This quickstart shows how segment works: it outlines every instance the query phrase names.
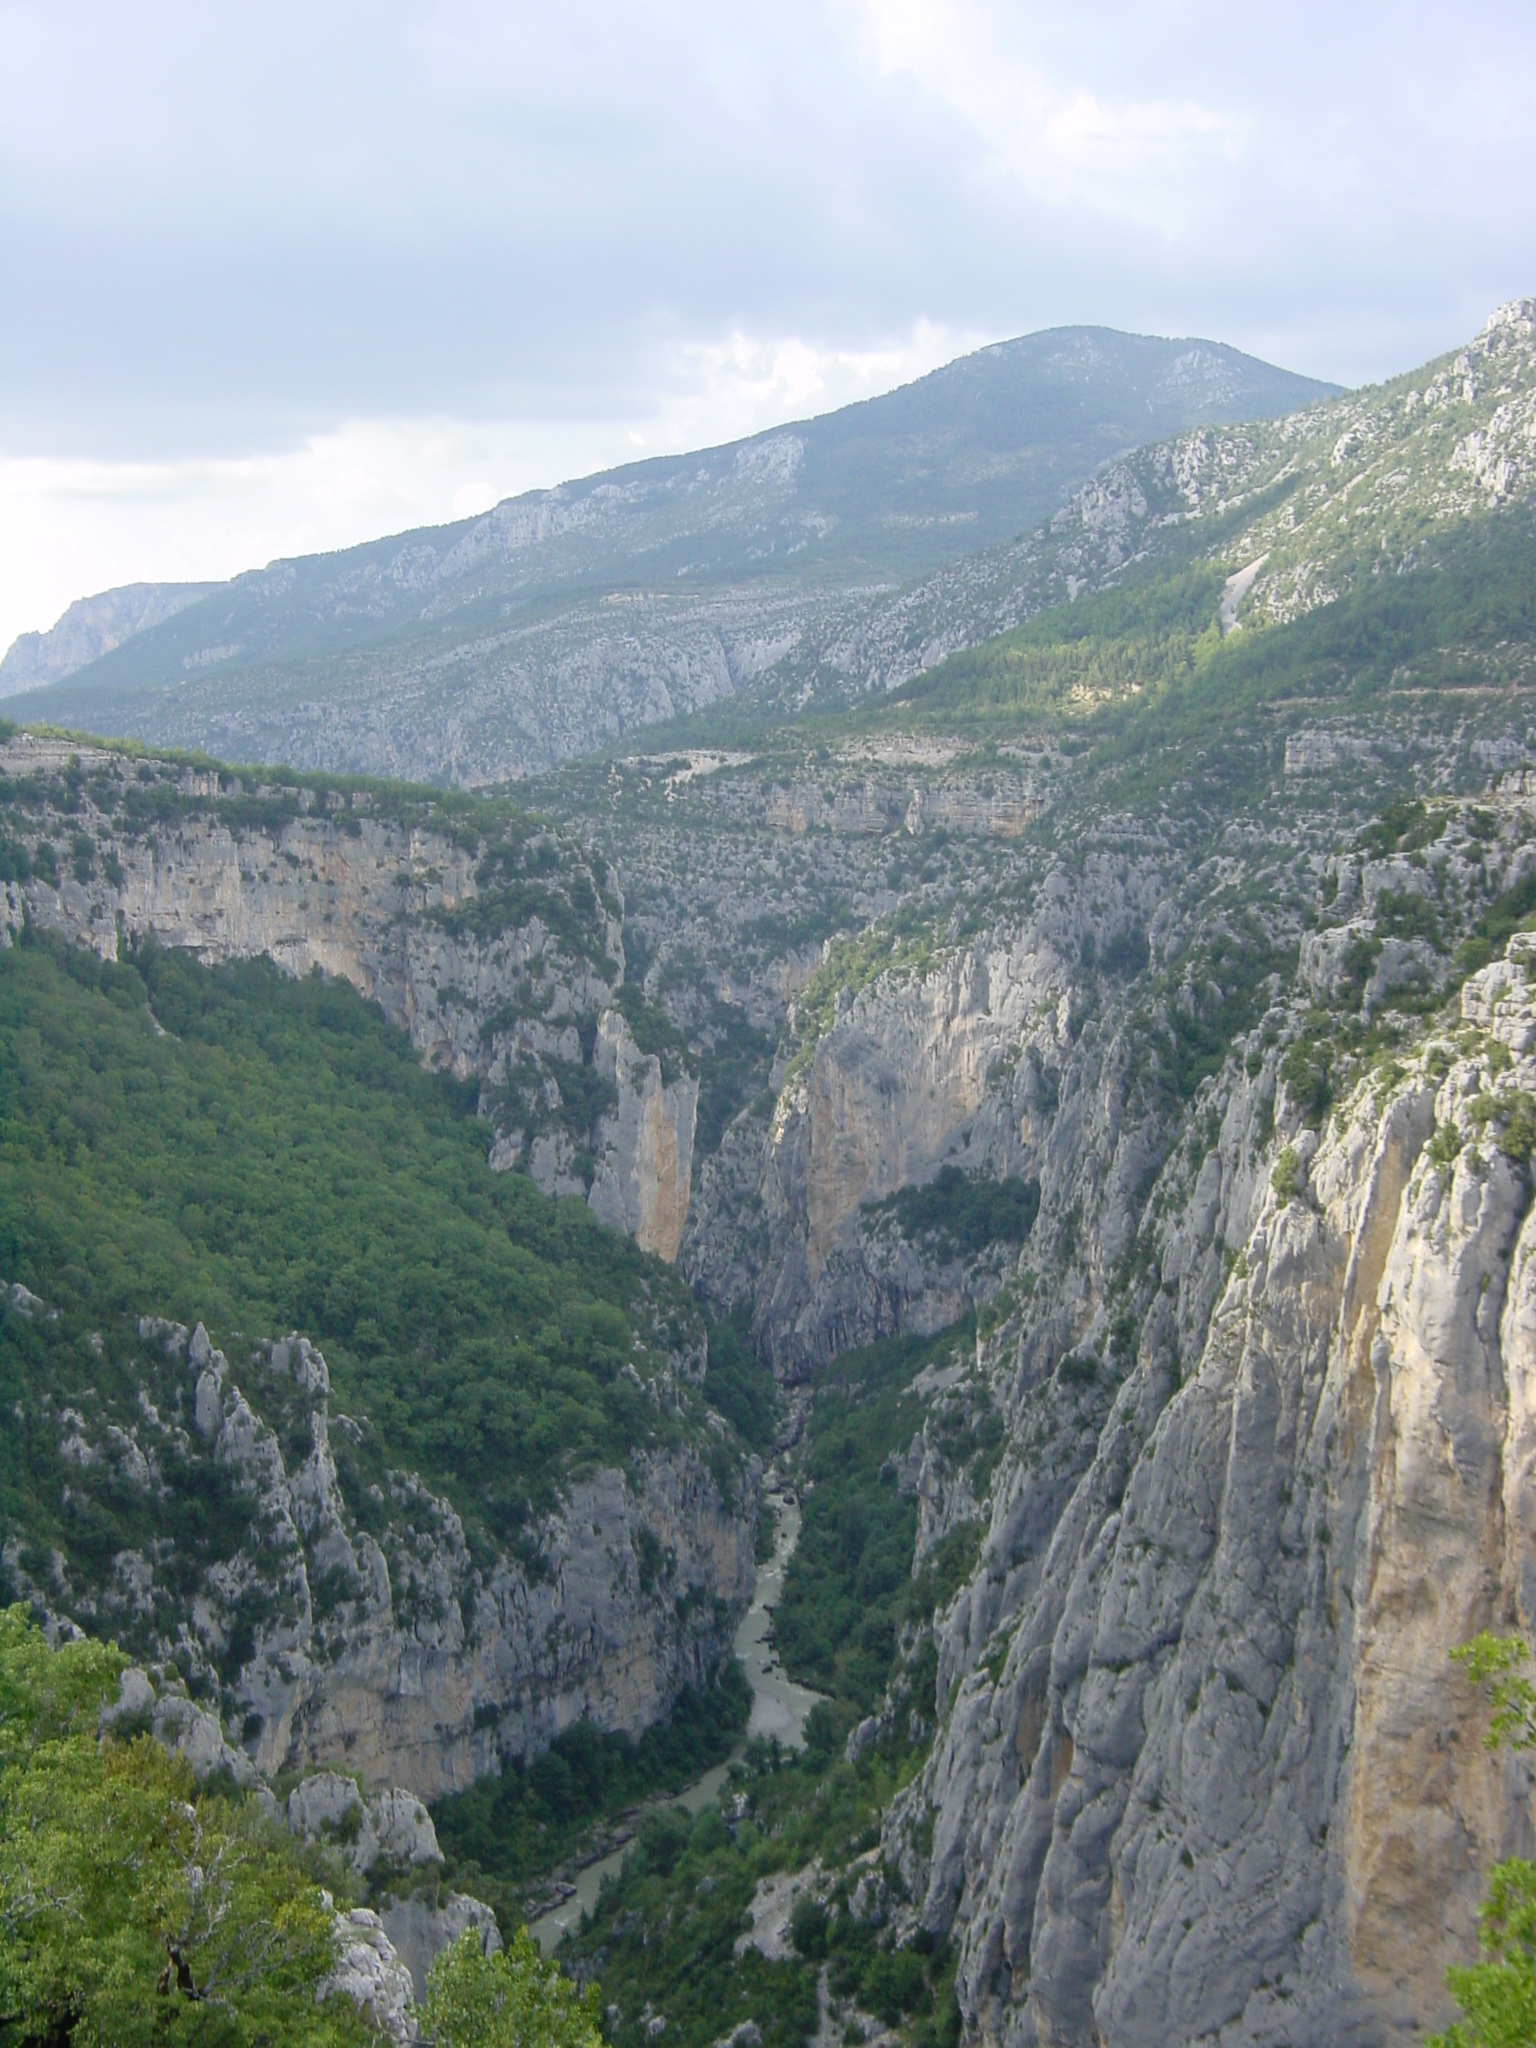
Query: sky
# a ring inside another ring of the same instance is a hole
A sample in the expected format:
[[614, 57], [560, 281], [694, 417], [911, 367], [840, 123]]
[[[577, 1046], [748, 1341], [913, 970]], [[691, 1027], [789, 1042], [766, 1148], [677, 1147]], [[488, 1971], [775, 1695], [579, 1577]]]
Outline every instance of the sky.
[[1289, 367], [1353, 385], [1409, 367], [1475, 333], [1494, 304], [1536, 291], [1536, 181], [1529, 173], [1536, 84], [1536, 7], [1502, 0], [1457, 15], [1410, 0], [1238, 9], [1228, 1], [773, 0], [592, 0], [231, 6], [0, 0], [0, 641], [50, 625], [73, 598], [131, 580], [194, 580], [482, 510], [503, 496], [646, 455], [706, 445], [880, 392], [990, 340], [1077, 321], [1227, 341]]

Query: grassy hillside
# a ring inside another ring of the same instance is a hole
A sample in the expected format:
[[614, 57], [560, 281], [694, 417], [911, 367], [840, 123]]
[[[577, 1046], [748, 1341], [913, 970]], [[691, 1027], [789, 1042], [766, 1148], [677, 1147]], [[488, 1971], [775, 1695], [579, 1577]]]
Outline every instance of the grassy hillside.
[[1145, 566], [1112, 591], [1053, 608], [1025, 626], [948, 659], [854, 723], [857, 729], [926, 728], [994, 734], [1017, 730], [1077, 731], [1088, 741], [1123, 734], [1135, 744], [1176, 742], [1190, 717], [1205, 722], [1295, 695], [1363, 705], [1391, 687], [1461, 691], [1508, 685], [1526, 676], [1536, 631], [1536, 515], [1523, 504], [1484, 520], [1456, 525], [1426, 543], [1412, 569], [1365, 578], [1333, 602], [1284, 625], [1222, 634], [1219, 612], [1226, 576], [1220, 564], [1197, 558]]

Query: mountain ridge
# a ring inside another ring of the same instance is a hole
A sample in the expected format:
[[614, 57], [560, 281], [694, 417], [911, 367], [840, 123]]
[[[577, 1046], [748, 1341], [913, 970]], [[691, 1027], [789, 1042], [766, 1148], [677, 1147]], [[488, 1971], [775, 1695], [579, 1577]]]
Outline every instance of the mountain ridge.
[[[1194, 421], [1288, 408], [1325, 389], [1219, 345], [1066, 328], [994, 346], [882, 397], [709, 450], [651, 460], [503, 502], [483, 516], [252, 571], [97, 659], [28, 711], [155, 741], [199, 744], [218, 754], [472, 783], [528, 771], [633, 726], [736, 694], [848, 601], [1032, 526], [1107, 458]], [[407, 737], [424, 698], [447, 699], [451, 724], [427, 754]]]

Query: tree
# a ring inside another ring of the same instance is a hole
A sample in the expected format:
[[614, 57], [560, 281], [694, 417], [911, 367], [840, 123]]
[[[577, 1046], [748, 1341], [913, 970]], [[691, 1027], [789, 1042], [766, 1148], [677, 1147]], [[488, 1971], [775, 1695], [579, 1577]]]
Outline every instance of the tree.
[[476, 1932], [470, 1929], [432, 1963], [423, 2017], [424, 2030], [438, 2048], [600, 2048], [595, 1988], [581, 1993], [553, 1962], [546, 1962], [526, 1929], [518, 1929], [508, 1949], [486, 1956]]
[[[1425, 2048], [1532, 2048], [1536, 2041], [1536, 1862], [1515, 1858], [1494, 1866], [1479, 1917], [1480, 1962], [1447, 1971], [1447, 1985], [1465, 2017], [1444, 2034], [1430, 2039]], [[1452, 1654], [1475, 1684], [1486, 1686], [1494, 1709], [1485, 1743], [1491, 1750], [1506, 1742], [1519, 1752], [1536, 1748], [1536, 1687], [1521, 1669], [1529, 1654], [1519, 1638], [1497, 1638], [1485, 1632]]]
[[200, 1791], [184, 1758], [169, 1755], [148, 1733], [126, 1741], [96, 1736], [99, 1709], [115, 1694], [121, 1654], [92, 1642], [51, 1650], [20, 1607], [0, 1614], [0, 2044], [92, 2048], [198, 2044], [198, 2048], [342, 2048], [374, 2037], [371, 2023], [347, 1997], [318, 1999], [337, 1952], [329, 1898], [307, 1877], [291, 1839], [250, 1800]]

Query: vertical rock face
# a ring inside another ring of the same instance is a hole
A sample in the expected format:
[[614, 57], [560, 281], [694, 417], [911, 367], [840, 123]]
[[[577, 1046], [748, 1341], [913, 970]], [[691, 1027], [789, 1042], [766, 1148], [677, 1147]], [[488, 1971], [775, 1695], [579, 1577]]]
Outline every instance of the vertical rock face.
[[1158, 876], [1108, 865], [1074, 890], [1060, 873], [1048, 875], [1033, 915], [1019, 926], [1002, 926], [927, 972], [888, 975], [838, 997], [835, 1020], [780, 1092], [771, 1122], [744, 1118], [704, 1169], [680, 1258], [689, 1279], [719, 1300], [750, 1300], [758, 1339], [782, 1376], [803, 1378], [847, 1348], [901, 1331], [928, 1333], [963, 1314], [976, 1296], [976, 1275], [895, 1236], [879, 1204], [954, 1164], [968, 1175], [1021, 1176], [1041, 1182], [1046, 1214], [1094, 1199], [1104, 1213], [1099, 1233], [1111, 1258], [1135, 1229], [1134, 1196], [1157, 1152], [1153, 1137], [1123, 1115], [1129, 1042], [1113, 1018], [1084, 1029], [1074, 974], [1083, 937], [1096, 923], [1139, 933], [1157, 905]]
[[[54, 1621], [109, 1633], [147, 1662], [173, 1659], [209, 1693], [220, 1686], [248, 1753], [226, 1757], [216, 1719], [177, 1699], [156, 1708], [187, 1721], [179, 1736], [190, 1755], [273, 1774], [329, 1767], [401, 1789], [372, 1804], [359, 1843], [404, 1864], [436, 1848], [413, 1801], [460, 1789], [507, 1761], [534, 1756], [576, 1721], [636, 1736], [667, 1712], [685, 1684], [707, 1682], [723, 1660], [754, 1581], [756, 1463], [742, 1473], [742, 1497], [730, 1503], [696, 1449], [637, 1452], [626, 1471], [608, 1469], [568, 1486], [514, 1553], [481, 1545], [473, 1557], [458, 1513], [410, 1472], [391, 1469], [369, 1493], [369, 1528], [362, 1527], [339, 1482], [331, 1436], [359, 1435], [359, 1419], [331, 1413], [324, 1356], [301, 1337], [253, 1349], [242, 1387], [204, 1330], [146, 1321], [138, 1389], [125, 1399], [60, 1417], [71, 1461], [115, 1469], [119, 1483], [151, 1501], [165, 1460], [189, 1459], [208, 1497], [227, 1502], [237, 1540], [217, 1562], [196, 1566], [171, 1525], [146, 1552], [119, 1552], [96, 1583], [72, 1577], [57, 1558], [49, 1584], [29, 1580], [20, 1539], [7, 1543], [3, 1563], [15, 1586]], [[312, 1779], [288, 1817], [297, 1828], [335, 1818], [325, 1799], [357, 1800], [349, 1779]], [[676, 1380], [648, 1389], [658, 1408], [675, 1399]]]
[[676, 1261], [689, 1208], [698, 1089], [697, 1080], [685, 1074], [665, 1086], [659, 1057], [641, 1053], [621, 1012], [609, 1008], [599, 1018], [593, 1065], [617, 1089], [617, 1110], [601, 1121], [598, 1133], [598, 1157], [588, 1201], [597, 1218], [630, 1234], [641, 1246], [671, 1263]]
[[[186, 948], [209, 965], [263, 955], [294, 977], [316, 971], [348, 981], [406, 1033], [426, 1064], [484, 1083], [481, 1108], [495, 1125], [489, 1153], [497, 1170], [525, 1164], [547, 1194], [586, 1194], [599, 1217], [674, 1262], [690, 1204], [697, 1082], [685, 1073], [665, 1083], [658, 1057], [641, 1053], [612, 999], [625, 978], [620, 904], [596, 888], [593, 866], [576, 846], [541, 833], [509, 846], [464, 840], [417, 801], [406, 818], [348, 809], [334, 791], [230, 792], [218, 771], [147, 770], [169, 818], [127, 831], [121, 822], [129, 801], [143, 793], [122, 757], [23, 734], [0, 745], [0, 771], [42, 783], [52, 775], [71, 810], [28, 819], [34, 834], [93, 823], [117, 870], [5, 885], [0, 940], [27, 918], [115, 959], [121, 937]], [[583, 1068], [587, 1046], [600, 1076], [616, 1090], [615, 1111], [583, 1129], [556, 1076]]]
[[[903, 990], [882, 989], [877, 997], [851, 1003], [846, 1028], [829, 1035], [818, 1045], [804, 1091], [806, 1260], [809, 1279], [818, 1278], [840, 1230], [864, 1202], [877, 1200], [930, 1175], [977, 1113], [984, 1099], [987, 1067], [1015, 1019], [1006, 964], [977, 950]], [[1000, 984], [994, 1004], [991, 967]]]
[[[1143, 1323], [1139, 1351], [1077, 1476], [1050, 1466], [1020, 1420], [996, 1481], [978, 1572], [941, 1624], [940, 1690], [959, 1689], [923, 1778], [893, 1807], [885, 1837], [929, 1927], [958, 1941], [960, 1998], [971, 2029], [989, 2042], [1067, 2044], [1405, 2042], [1448, 2017], [1444, 1969], [1468, 1955], [1489, 1865], [1536, 1842], [1527, 1765], [1483, 1748], [1484, 1713], [1446, 1653], [1482, 1627], [1533, 1627], [1536, 1533], [1531, 1387], [1536, 1354], [1536, 1220], [1519, 1137], [1507, 1157], [1500, 1136], [1536, 1081], [1536, 987], [1520, 959], [1485, 970], [1466, 986], [1457, 1056], [1425, 1057], [1382, 1091], [1363, 1086], [1319, 1143], [1299, 1142], [1295, 1193], [1253, 1188], [1224, 1219], [1243, 1251], [1185, 1365], [1175, 1297], [1165, 1292]], [[1053, 1404], [1055, 1449], [1065, 1444], [1065, 1391], [1019, 1354], [1012, 1402]], [[1173, 1241], [1193, 1228], [1201, 1175]]]

